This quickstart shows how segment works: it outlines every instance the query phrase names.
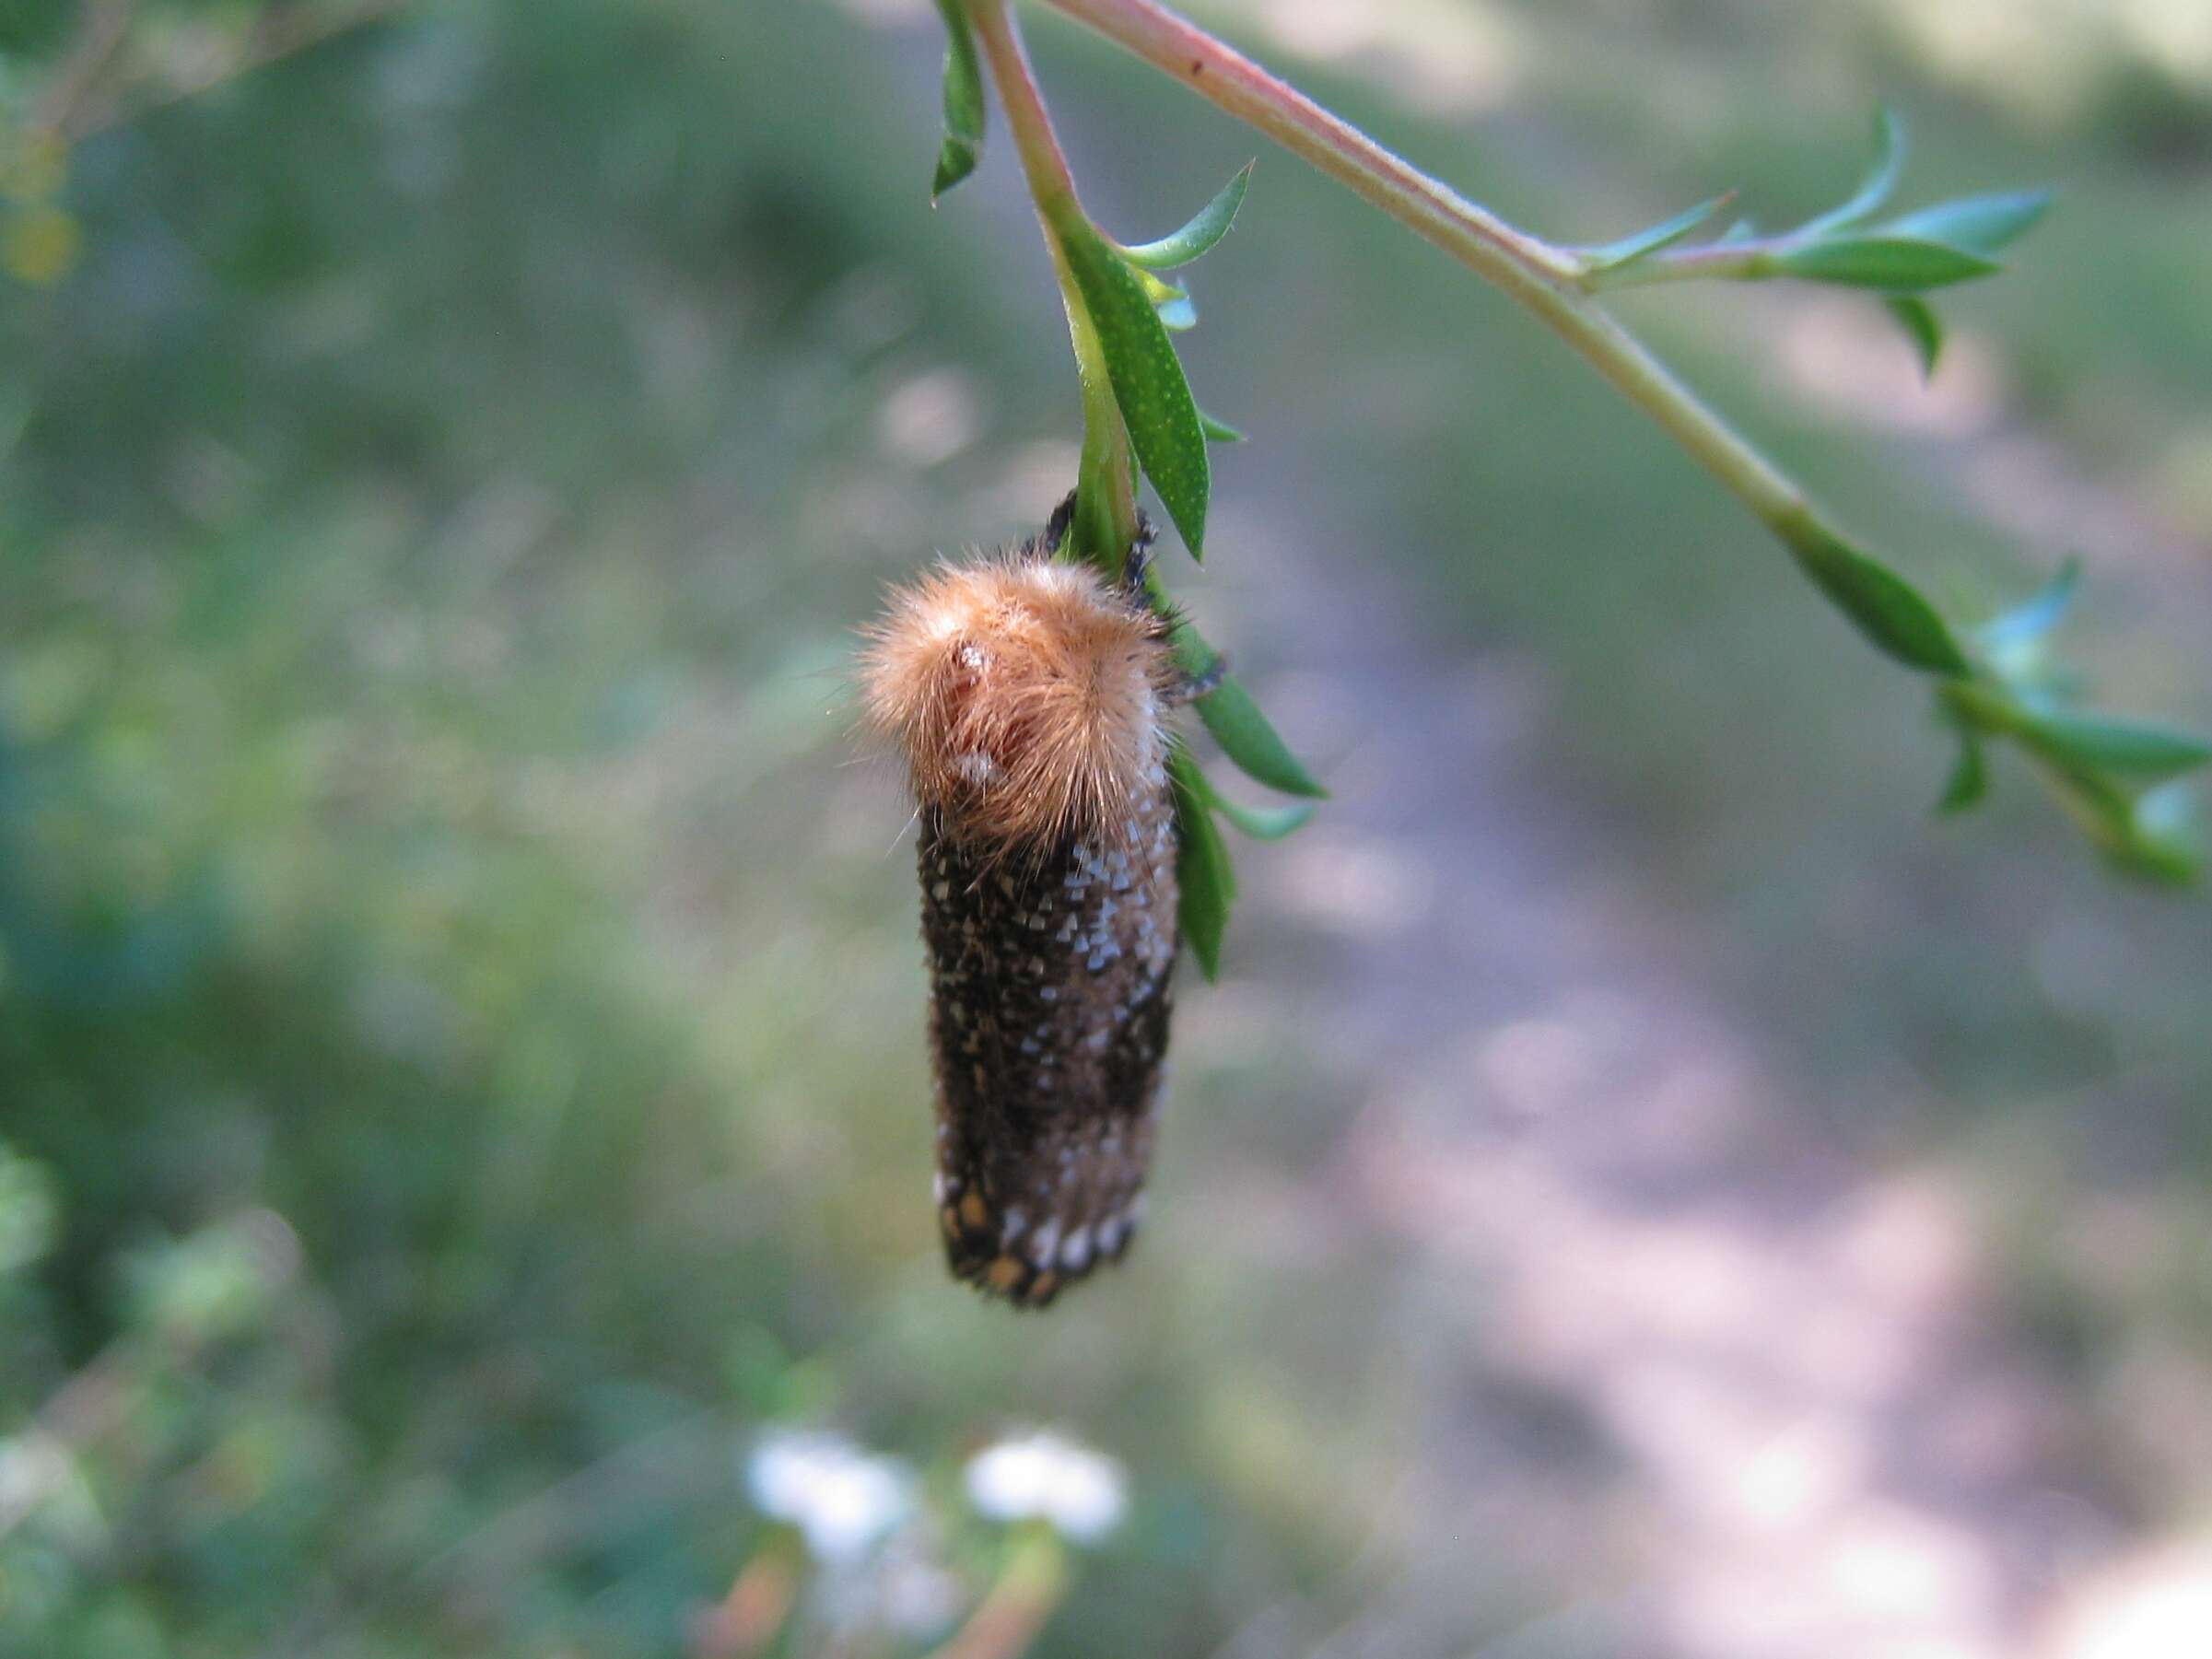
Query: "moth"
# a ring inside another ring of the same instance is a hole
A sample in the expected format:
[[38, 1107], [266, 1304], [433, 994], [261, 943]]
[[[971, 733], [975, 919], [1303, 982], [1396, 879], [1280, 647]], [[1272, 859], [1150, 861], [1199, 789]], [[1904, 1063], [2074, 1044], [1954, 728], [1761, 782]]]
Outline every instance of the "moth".
[[935, 1084], [937, 1215], [954, 1275], [1019, 1306], [1038, 1307], [1129, 1250], [1140, 1222], [1163, 1090], [1178, 942], [1176, 809], [1169, 771], [1171, 708], [1192, 693], [1176, 668], [1165, 637], [1172, 623], [1152, 604], [1143, 578], [1149, 530], [1129, 551], [1119, 580], [1057, 556], [1073, 506], [1071, 497], [1038, 537], [997, 553], [945, 565], [892, 593], [862, 659], [867, 724], [902, 752], [918, 811], [922, 929], [930, 979], [929, 1034]]

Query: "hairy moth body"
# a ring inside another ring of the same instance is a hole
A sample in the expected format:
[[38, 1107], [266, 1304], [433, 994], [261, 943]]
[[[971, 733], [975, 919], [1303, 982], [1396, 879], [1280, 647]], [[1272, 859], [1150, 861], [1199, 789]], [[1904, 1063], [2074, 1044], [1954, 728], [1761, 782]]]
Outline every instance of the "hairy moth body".
[[1124, 1254], [1140, 1219], [1168, 1035], [1176, 938], [1173, 814], [1163, 767], [1156, 784], [1132, 803], [1128, 837], [1118, 844], [1068, 835], [1032, 869], [993, 863], [925, 812], [919, 858], [931, 984], [930, 1035], [937, 1077], [938, 1208], [954, 1273], [1019, 1303], [1043, 1306], [1062, 1285]]
[[1135, 587], [1111, 584], [1086, 567], [1055, 562], [1044, 542], [968, 566], [945, 567], [895, 595], [868, 657], [871, 722], [902, 744], [919, 808], [923, 936], [929, 953], [937, 1121], [937, 1207], [949, 1264], [956, 1276], [1022, 1305], [1037, 1306], [1128, 1249], [1139, 1221], [1162, 1087], [1177, 943], [1175, 821], [1165, 714], [1175, 680], [1160, 619]]

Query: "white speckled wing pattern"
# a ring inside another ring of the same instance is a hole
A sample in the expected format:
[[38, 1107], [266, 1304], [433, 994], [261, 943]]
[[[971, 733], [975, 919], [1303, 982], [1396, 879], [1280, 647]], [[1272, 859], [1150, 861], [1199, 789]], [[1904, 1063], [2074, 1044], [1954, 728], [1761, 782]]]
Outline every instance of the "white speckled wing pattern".
[[1175, 816], [1165, 765], [1153, 763], [1118, 836], [1068, 837], [1030, 861], [985, 857], [961, 843], [938, 813], [924, 812], [919, 848], [924, 933], [932, 969], [931, 1042], [937, 1074], [938, 1208], [950, 1265], [956, 1276], [1021, 1306], [1046, 1306], [1062, 1288], [1127, 1252], [1139, 1221], [1164, 1076], [1177, 940]]

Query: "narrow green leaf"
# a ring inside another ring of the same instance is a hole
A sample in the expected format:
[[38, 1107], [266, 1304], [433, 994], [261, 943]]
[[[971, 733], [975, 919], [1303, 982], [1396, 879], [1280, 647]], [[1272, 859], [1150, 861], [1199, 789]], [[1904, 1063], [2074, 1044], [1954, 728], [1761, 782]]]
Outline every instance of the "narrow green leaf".
[[1232, 675], [1224, 675], [1213, 690], [1197, 700], [1196, 707], [1204, 724], [1229, 760], [1250, 777], [1284, 794], [1324, 800], [1328, 793], [1293, 754], [1244, 686]]
[[1774, 254], [1773, 266], [1780, 273], [1808, 280], [1899, 292], [1917, 292], [1992, 275], [2003, 267], [1978, 254], [1936, 241], [1882, 235], [1827, 239]]
[[1886, 106], [1878, 106], [1874, 113], [1873, 139], [1875, 155], [1858, 188], [1846, 202], [1806, 223], [1801, 232], [1815, 235], [1856, 224], [1876, 211], [1890, 195], [1898, 179], [1907, 148], [1902, 125]]
[[1251, 807], [1217, 795], [1212, 802], [1221, 815], [1246, 835], [1264, 842], [1282, 839], [1297, 830], [1311, 819], [1317, 808], [1311, 801], [1275, 807]]
[[1961, 729], [1959, 734], [1960, 746], [1958, 758], [1936, 809], [1940, 815], [1953, 815], [1966, 811], [1984, 798], [1988, 789], [1988, 773], [1984, 745], [1980, 738], [1971, 730]]
[[2212, 762], [2212, 743], [2194, 733], [2152, 723], [2053, 710], [2031, 710], [2022, 722], [2021, 740], [2047, 754], [2142, 782], [2160, 782], [2176, 777]]
[[1198, 411], [1169, 335], [1135, 270], [1075, 209], [1058, 215], [1054, 228], [1106, 360], [1108, 378], [1136, 456], [1194, 558], [1201, 557], [1210, 488], [1210, 469]]
[[2040, 769], [2056, 800], [2113, 865], [2129, 874], [2173, 884], [2189, 882], [2197, 875], [2201, 858], [2184, 824], [2177, 821], [2176, 807], [2185, 807], [2185, 800], [2162, 789], [2151, 791], [2140, 800], [2133, 800], [2099, 773], [2039, 756]]
[[1801, 520], [1775, 527], [1806, 574], [1876, 647], [1907, 666], [1943, 676], [1964, 675], [1970, 666], [1947, 625], [1926, 598], [1900, 575], [1810, 520]]
[[2044, 762], [2038, 767], [2059, 803], [2091, 841], [2118, 862], [2127, 863], [2127, 850], [2135, 836], [2134, 809], [2127, 797], [2091, 771]]
[[1237, 443], [1245, 440], [1245, 433], [1209, 415], [1201, 409], [1200, 415], [1201, 430], [1209, 441], [1226, 443]]
[[2194, 793], [2188, 785], [2171, 783], [2146, 791], [2135, 803], [2134, 840], [2138, 859], [2147, 872], [2171, 882], [2191, 882], [2198, 874], [2202, 861], [2202, 842], [2195, 819]]
[[1619, 269], [1683, 240], [1735, 198], [1732, 191], [1709, 199], [1665, 221], [1603, 246], [1584, 251], [1585, 266], [1591, 271], [1607, 271]]
[[2066, 558], [2053, 579], [2024, 602], [1995, 616], [1974, 631], [1984, 648], [1995, 654], [2011, 654], [2039, 645], [2064, 618], [2071, 605], [2082, 574], [2082, 560], [2077, 555]]
[[942, 92], [944, 136], [931, 188], [932, 204], [972, 173], [977, 163], [985, 134], [985, 106], [979, 61], [966, 13], [955, 0], [937, 0], [948, 33]]
[[2189, 824], [2190, 795], [2177, 778], [2212, 760], [2212, 742], [2171, 729], [2030, 706], [1986, 681], [1956, 679], [1941, 685], [1940, 706], [1966, 742], [1990, 735], [2008, 736], [2019, 744], [2069, 817], [2115, 866], [2132, 874], [2175, 883], [2194, 879], [2202, 856]]
[[2034, 226], [2052, 204], [2051, 192], [2040, 190], [1990, 194], [1960, 199], [1924, 208], [1884, 224], [1879, 230], [1886, 236], [1937, 242], [1986, 257], [1995, 255]]
[[1191, 263], [1216, 246], [1227, 233], [1245, 196], [1254, 164], [1248, 162], [1190, 221], [1167, 237], [1155, 241], [1122, 249], [1123, 255], [1139, 265], [1156, 270], [1171, 269]]
[[1188, 750], [1178, 743], [1169, 758], [1176, 800], [1177, 837], [1178, 921], [1184, 940], [1188, 944], [1203, 976], [1210, 981], [1217, 979], [1222, 943], [1235, 892], [1233, 859], [1207, 803], [1209, 789]]
[[1270, 841], [1284, 838], [1309, 821], [1317, 808], [1310, 800], [1280, 807], [1263, 808], [1246, 806], [1223, 795], [1194, 763], [1192, 772], [1209, 805], [1241, 832], [1256, 839]]
[[932, 205], [946, 193], [972, 174], [979, 161], [980, 146], [975, 142], [957, 137], [948, 133], [942, 144], [932, 181], [930, 197]]
[[2185, 886], [2194, 883], [2201, 870], [2202, 856], [2194, 846], [2137, 833], [2124, 847], [2112, 854], [2112, 862], [2124, 873], [2172, 886]]
[[1230, 760], [1252, 778], [1285, 793], [1327, 800], [1328, 792], [1295, 757], [1241, 683], [1224, 672], [1222, 658], [1187, 618], [1177, 621], [1169, 640], [1179, 670], [1193, 682], [1213, 682], [1214, 689], [1195, 700], [1202, 720]]
[[1931, 379], [1937, 365], [1943, 341], [1941, 324], [1936, 313], [1924, 300], [1905, 294], [1885, 297], [1884, 304], [1907, 334], [1920, 358], [1925, 379]]

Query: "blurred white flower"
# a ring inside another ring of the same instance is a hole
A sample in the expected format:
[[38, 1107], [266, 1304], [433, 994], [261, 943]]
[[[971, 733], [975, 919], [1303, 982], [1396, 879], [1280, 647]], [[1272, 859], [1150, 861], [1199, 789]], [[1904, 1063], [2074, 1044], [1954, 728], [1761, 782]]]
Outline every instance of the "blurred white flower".
[[1000, 1520], [1043, 1519], [1070, 1540], [1088, 1543], [1102, 1537], [1118, 1523], [1126, 1508], [1126, 1478], [1120, 1465], [1111, 1458], [1047, 1431], [1033, 1431], [1003, 1440], [977, 1455], [966, 1467], [967, 1494], [981, 1513]]
[[837, 1436], [816, 1432], [779, 1431], [765, 1437], [753, 1452], [746, 1472], [755, 1501], [766, 1514], [797, 1527], [812, 1555], [827, 1566], [849, 1566], [860, 1560], [908, 1513], [913, 1502], [913, 1478], [905, 1466], [894, 1458], [872, 1455]]

